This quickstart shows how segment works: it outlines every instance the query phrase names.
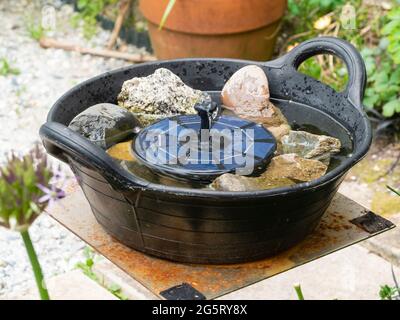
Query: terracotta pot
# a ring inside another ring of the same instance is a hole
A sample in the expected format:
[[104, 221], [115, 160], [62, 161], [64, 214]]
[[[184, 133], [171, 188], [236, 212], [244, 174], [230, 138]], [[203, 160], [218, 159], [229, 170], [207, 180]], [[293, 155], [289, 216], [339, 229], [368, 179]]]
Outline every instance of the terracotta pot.
[[153, 48], [157, 57], [161, 59], [169, 59], [189, 57], [220, 57], [256, 60], [267, 60], [271, 57], [276, 38], [280, 27], [280, 21], [286, 8], [286, 0], [177, 0], [162, 30], [157, 30], [168, 2], [168, 0], [140, 0], [140, 9], [148, 21], [148, 26]]

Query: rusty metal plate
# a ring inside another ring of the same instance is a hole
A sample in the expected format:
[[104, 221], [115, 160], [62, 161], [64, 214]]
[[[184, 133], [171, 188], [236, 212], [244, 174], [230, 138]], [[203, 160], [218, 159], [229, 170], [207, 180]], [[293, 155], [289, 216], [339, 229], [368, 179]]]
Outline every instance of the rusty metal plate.
[[80, 188], [75, 185], [70, 187], [68, 196], [54, 205], [48, 213], [55, 219], [135, 279], [159, 297], [163, 298], [162, 292], [166, 292], [171, 288], [185, 284], [189, 285], [208, 299], [212, 299], [273, 276], [378, 234], [394, 227], [391, 222], [372, 213], [363, 207], [339, 193], [336, 195], [317, 229], [303, 241], [294, 247], [276, 256], [254, 262], [230, 265], [196, 265], [177, 263], [149, 256], [129, 248], [108, 235], [96, 221], [86, 200]]

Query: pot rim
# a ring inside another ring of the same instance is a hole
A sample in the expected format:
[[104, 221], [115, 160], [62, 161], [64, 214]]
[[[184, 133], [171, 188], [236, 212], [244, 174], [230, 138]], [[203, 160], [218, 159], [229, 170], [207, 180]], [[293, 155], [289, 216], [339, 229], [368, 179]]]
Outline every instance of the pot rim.
[[[127, 191], [139, 188], [143, 190], [175, 195], [191, 197], [224, 198], [228, 198], [232, 200], [261, 198], [279, 195], [285, 195], [308, 191], [319, 188], [343, 176], [347, 171], [364, 157], [368, 151], [372, 141], [372, 134], [371, 125], [368, 117], [364, 110], [356, 107], [350, 99], [346, 100], [354, 107], [359, 115], [366, 129], [363, 142], [358, 146], [356, 152], [346, 159], [338, 166], [320, 178], [307, 182], [300, 183], [292, 186], [263, 190], [251, 191], [237, 191], [237, 192], [187, 188], [170, 186], [153, 183], [136, 176], [130, 172], [122, 168], [119, 164], [115, 163], [109, 155], [99, 147], [95, 146], [106, 155], [109, 159], [114, 168], [119, 167], [117, 171], [121, 173], [120, 169], [124, 170], [122, 175], [125, 179], [126, 189], [120, 191]], [[58, 107], [62, 104], [64, 99], [88, 84], [96, 81], [102, 78], [129, 70], [135, 66], [131, 65], [104, 73], [89, 79], [75, 86], [62, 95], [54, 104], [50, 110], [47, 117], [47, 122], [52, 122]], [[177, 62], [197, 62], [201, 61], [226, 62], [231, 62], [246, 65], [251, 64], [263, 67], [276, 68], [281, 68], [273, 64], [266, 62], [257, 62], [249, 60], [218, 58], [184, 58], [186, 59], [162, 60], [141, 64], [141, 66], [159, 64], [160, 68], [164, 63]], [[271, 96], [272, 100], [275, 97]], [[329, 87], [325, 84], [322, 85]], [[323, 112], [323, 110], [317, 109]]]

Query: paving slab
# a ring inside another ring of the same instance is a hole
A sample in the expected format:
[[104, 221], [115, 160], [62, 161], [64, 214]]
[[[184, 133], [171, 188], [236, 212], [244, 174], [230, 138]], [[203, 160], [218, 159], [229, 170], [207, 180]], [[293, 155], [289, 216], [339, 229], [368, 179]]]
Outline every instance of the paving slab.
[[[395, 228], [383, 234], [378, 235], [360, 243], [372, 252], [384, 258], [394, 264], [400, 267], [400, 228]], [[365, 184], [359, 184], [358, 182], [350, 181], [351, 182], [345, 181], [340, 185], [339, 192], [349, 197], [354, 201], [371, 210], [371, 202], [373, 191]], [[400, 225], [400, 214], [386, 216], [393, 223], [398, 226]], [[377, 214], [381, 214], [381, 212], [376, 212]]]
[[[391, 273], [391, 264], [384, 259], [370, 252], [361, 245], [354, 245], [330, 255], [314, 261], [248, 287], [221, 297], [220, 299], [264, 299], [268, 300], [283, 299], [296, 299], [296, 295], [292, 285], [299, 283], [301, 285], [305, 298], [312, 300], [316, 299], [329, 300], [335, 299], [346, 300], [360, 300], [379, 299], [379, 294], [380, 286], [385, 284], [393, 285], [393, 281]], [[395, 274], [400, 280], [400, 268], [394, 267]]]
[[[361, 243], [371, 251], [377, 254], [392, 263], [399, 267], [400, 267], [400, 228], [395, 228], [387, 232], [387, 233], [379, 235]], [[391, 216], [389, 217], [392, 222], [398, 226], [400, 225], [400, 214], [395, 216]]]
[[130, 300], [154, 300], [159, 298], [146, 288], [114, 264], [108, 260], [105, 259], [95, 263], [93, 267], [93, 271], [99, 279], [101, 283], [105, 286], [111, 286], [116, 285], [120, 288], [120, 292], [126, 297]]
[[[47, 283], [49, 294], [52, 300], [119, 300], [113, 294], [85, 275], [79, 270], [75, 270], [56, 276], [47, 280]], [[0, 296], [0, 300], [37, 300], [39, 297], [36, 287], [33, 287], [21, 292], [16, 292], [9, 295]]]

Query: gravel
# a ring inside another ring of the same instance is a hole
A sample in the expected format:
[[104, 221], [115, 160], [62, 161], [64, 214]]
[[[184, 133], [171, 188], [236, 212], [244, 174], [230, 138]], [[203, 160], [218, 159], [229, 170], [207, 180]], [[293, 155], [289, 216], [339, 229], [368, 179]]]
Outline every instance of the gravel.
[[[5, 58], [13, 68], [19, 69], [20, 74], [14, 75], [0, 76], [0, 162], [4, 161], [6, 152], [13, 150], [23, 152], [29, 149], [39, 138], [38, 133], [40, 126], [45, 120], [50, 107], [61, 95], [73, 86], [89, 78], [104, 72], [127, 65], [126, 61], [96, 57], [55, 49], [42, 49], [30, 35], [29, 21], [40, 19], [43, 2], [37, 0], [22, 1], [1, 0], [0, 5], [0, 13], [2, 25], [0, 29], [0, 59]], [[30, 232], [46, 277], [50, 277], [71, 270], [77, 262], [84, 259], [82, 253], [85, 244], [71, 233], [44, 214], [31, 227]], [[34, 284], [33, 276], [20, 235], [0, 227], [0, 295], [26, 290]], [[105, 46], [111, 32], [99, 29], [96, 35], [88, 41], [83, 36], [82, 28], [73, 29], [70, 22], [73, 11], [71, 5], [65, 5], [60, 1], [52, 1], [52, 5], [56, 10], [56, 30], [50, 31], [49, 36], [90, 47]], [[128, 45], [129, 52], [143, 52], [143, 49]]]

